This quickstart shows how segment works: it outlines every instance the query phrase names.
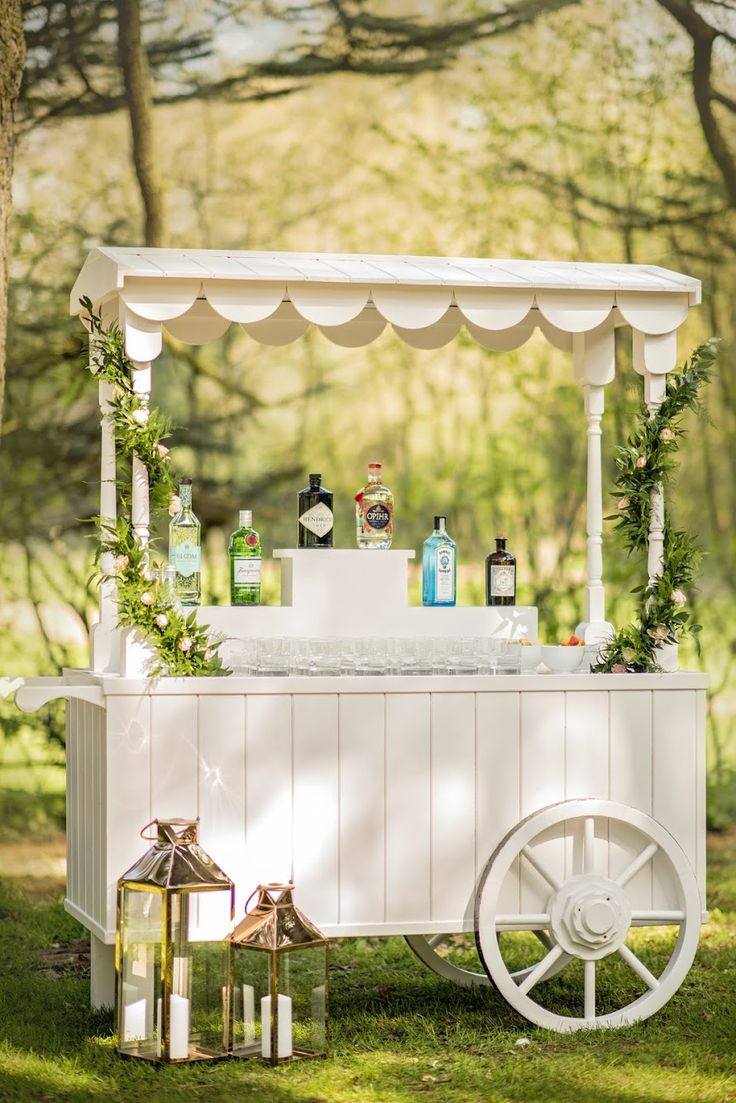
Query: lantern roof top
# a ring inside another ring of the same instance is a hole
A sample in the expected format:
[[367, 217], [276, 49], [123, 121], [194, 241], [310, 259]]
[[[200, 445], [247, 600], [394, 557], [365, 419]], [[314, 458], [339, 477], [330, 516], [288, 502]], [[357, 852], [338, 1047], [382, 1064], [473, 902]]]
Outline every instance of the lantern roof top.
[[198, 821], [177, 819], [154, 822], [158, 831], [153, 846], [119, 879], [123, 882], [137, 884], [153, 889], [184, 890], [233, 890], [233, 883], [198, 843]]
[[227, 939], [235, 946], [247, 946], [262, 950], [285, 950], [299, 946], [315, 945], [326, 942], [325, 936], [295, 905], [293, 899], [294, 884], [290, 882], [285, 884], [274, 883], [257, 886], [258, 900], [252, 911], [247, 911], [244, 918]]

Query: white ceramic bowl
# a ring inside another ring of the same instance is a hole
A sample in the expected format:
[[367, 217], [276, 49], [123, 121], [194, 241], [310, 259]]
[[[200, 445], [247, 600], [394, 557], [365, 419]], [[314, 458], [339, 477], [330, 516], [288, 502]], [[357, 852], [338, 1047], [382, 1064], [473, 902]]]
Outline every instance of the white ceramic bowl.
[[533, 672], [541, 661], [541, 646], [536, 643], [531, 645], [523, 645], [520, 647], [521, 665], [521, 670], [525, 672]]
[[584, 656], [584, 646], [547, 645], [542, 645], [541, 650], [541, 660], [552, 673], [572, 673], [578, 670]]

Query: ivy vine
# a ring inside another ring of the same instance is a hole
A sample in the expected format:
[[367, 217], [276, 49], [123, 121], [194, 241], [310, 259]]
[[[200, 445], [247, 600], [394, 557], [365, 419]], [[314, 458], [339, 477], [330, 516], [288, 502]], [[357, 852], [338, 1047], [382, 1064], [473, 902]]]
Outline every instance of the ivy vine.
[[[113, 568], [111, 572], [99, 571], [98, 581], [115, 581], [119, 624], [137, 630], [151, 650], [153, 658], [149, 672], [152, 676], [229, 675], [217, 650], [223, 638], [214, 634], [208, 626], [196, 623], [196, 608], [185, 614], [172, 594], [158, 580], [159, 569], [152, 562], [153, 539], [144, 547], [133, 526], [130, 499], [124, 487], [131, 484], [119, 483], [117, 519], [97, 517], [98, 535], [97, 563], [107, 553]], [[104, 328], [88, 297], [80, 301], [90, 329], [90, 367], [96, 377], [113, 385], [110, 413], [118, 453], [131, 469], [134, 454], [143, 462], [148, 474], [150, 507], [152, 511], [167, 509], [172, 516], [178, 510], [168, 448], [163, 442], [171, 435], [171, 421], [134, 390], [132, 379], [133, 366], [125, 352], [123, 333], [117, 325]]]
[[[635, 429], [626, 444], [617, 448], [615, 462], [618, 473], [614, 482], [617, 512], [606, 519], [616, 519], [615, 529], [623, 535], [630, 555], [647, 551], [652, 510], [652, 495], [661, 488], [663, 495], [675, 468], [679, 443], [685, 432], [681, 421], [688, 410], [702, 415], [700, 390], [710, 379], [716, 355], [717, 341], [711, 338], [696, 349], [680, 371], [669, 377], [663, 403], [652, 415], [644, 403], [636, 416]], [[657, 658], [657, 645], [677, 641], [688, 634], [696, 638], [702, 628], [684, 608], [699, 571], [703, 551], [689, 534], [672, 526], [665, 510], [662, 568], [655, 578], [631, 591], [639, 596], [636, 620], [617, 632], [601, 650], [598, 663], [591, 668], [596, 672], [657, 672], [660, 668]]]

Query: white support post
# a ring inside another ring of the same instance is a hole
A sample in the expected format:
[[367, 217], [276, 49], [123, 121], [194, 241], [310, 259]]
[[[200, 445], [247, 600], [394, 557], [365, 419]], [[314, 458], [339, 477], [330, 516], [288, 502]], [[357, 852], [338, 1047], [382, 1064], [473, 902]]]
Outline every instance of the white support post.
[[[111, 404], [114, 394], [114, 385], [101, 380], [98, 387], [99, 404], [101, 413], [100, 516], [103, 524], [115, 524], [117, 516], [116, 469], [116, 452], [114, 430], [111, 414]], [[116, 606], [116, 589], [113, 581], [104, 581], [100, 587], [100, 603], [99, 622], [93, 626], [90, 640], [91, 654], [90, 658], [91, 668], [96, 672], [115, 673], [118, 669], [118, 656], [115, 642], [117, 625]], [[102, 556], [100, 565], [103, 573], [112, 574], [112, 555], [108, 552]]]
[[114, 1008], [115, 998], [115, 946], [106, 944], [91, 933], [90, 940], [90, 1002], [92, 1009]]
[[573, 347], [575, 378], [584, 386], [584, 405], [587, 424], [587, 485], [586, 508], [587, 552], [587, 582], [585, 592], [585, 620], [576, 627], [576, 634], [591, 644], [600, 642], [613, 634], [613, 626], [605, 620], [605, 592], [603, 582], [603, 557], [602, 550], [603, 516], [602, 464], [601, 447], [602, 434], [601, 423], [604, 410], [604, 386], [613, 379], [615, 371], [615, 333], [612, 323], [590, 333], [573, 335]]
[[[663, 491], [661, 484], [652, 492], [648, 550], [648, 571], [650, 584], [661, 573], [663, 561], [664, 545], [664, 526], [665, 516]], [[666, 386], [666, 376], [653, 374], [647, 371], [644, 378], [645, 401], [651, 417], [655, 416], [665, 396]]]
[[[134, 454], [132, 468], [132, 492], [131, 507], [133, 527], [142, 545], [147, 548], [150, 536], [150, 516], [148, 472], [142, 461]], [[147, 409], [151, 388], [151, 370], [150, 363], [134, 363], [132, 382], [134, 391]]]

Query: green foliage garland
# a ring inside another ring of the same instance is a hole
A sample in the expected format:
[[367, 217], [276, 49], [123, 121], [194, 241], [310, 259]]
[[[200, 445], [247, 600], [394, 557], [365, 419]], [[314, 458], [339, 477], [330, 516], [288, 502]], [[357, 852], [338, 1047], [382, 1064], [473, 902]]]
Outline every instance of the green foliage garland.
[[[615, 462], [618, 472], [615, 482], [618, 512], [610, 518], [617, 520], [616, 529], [623, 534], [630, 554], [647, 551], [652, 508], [652, 493], [665, 486], [676, 465], [675, 459], [684, 430], [680, 422], [688, 409], [701, 414], [700, 389], [710, 379], [718, 342], [712, 338], [696, 349], [680, 372], [669, 378], [663, 403], [652, 416], [644, 403], [637, 416], [635, 430], [625, 446], [617, 447]], [[654, 579], [631, 592], [639, 595], [637, 617], [633, 623], [618, 631], [602, 650], [599, 663], [591, 668], [597, 672], [655, 672], [660, 670], [655, 649], [659, 643], [675, 642], [687, 634], [697, 635], [701, 628], [683, 608], [698, 572], [703, 553], [690, 535], [671, 526], [665, 514], [662, 570]]]
[[[223, 637], [215, 636], [207, 626], [196, 623], [196, 609], [185, 615], [174, 598], [156, 578], [150, 567], [150, 547], [143, 547], [133, 526], [129, 498], [121, 492], [117, 520], [98, 518], [99, 533], [98, 558], [109, 552], [113, 566], [112, 573], [101, 572], [99, 581], [113, 580], [116, 586], [119, 624], [137, 630], [152, 650], [154, 657], [150, 674], [171, 676], [216, 675], [228, 674], [217, 651]], [[90, 326], [91, 368], [96, 377], [111, 383], [114, 388], [110, 411], [118, 451], [130, 467], [135, 454], [147, 468], [151, 510], [171, 508], [174, 484], [169, 464], [169, 449], [162, 443], [171, 433], [171, 421], [155, 408], [150, 408], [133, 389], [131, 363], [125, 354], [123, 334], [116, 324], [105, 330], [88, 297], [80, 300]]]

